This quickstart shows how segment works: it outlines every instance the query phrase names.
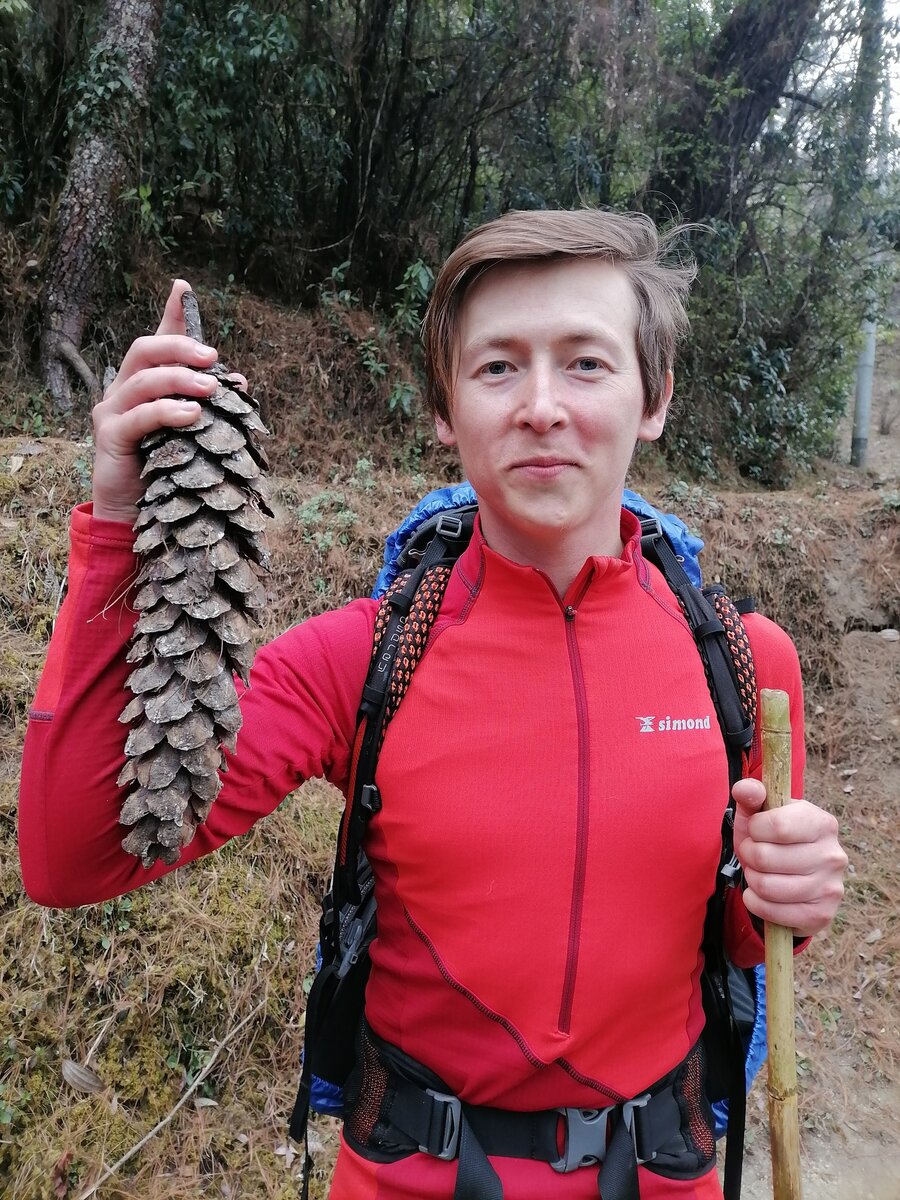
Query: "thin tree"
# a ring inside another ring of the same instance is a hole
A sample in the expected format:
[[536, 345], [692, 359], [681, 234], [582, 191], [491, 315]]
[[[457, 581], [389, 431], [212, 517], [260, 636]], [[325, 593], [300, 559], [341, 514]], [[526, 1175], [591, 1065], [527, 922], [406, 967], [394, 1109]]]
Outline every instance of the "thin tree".
[[884, 0], [862, 0], [859, 18], [859, 49], [846, 109], [846, 117], [833, 162], [831, 197], [827, 217], [820, 229], [817, 246], [780, 333], [781, 343], [793, 349], [792, 374], [806, 369], [804, 338], [819, 297], [827, 292], [835, 257], [843, 245], [860, 232], [865, 209], [861, 202], [877, 130], [876, 109], [885, 71], [884, 50]]
[[115, 243], [117, 232], [117, 202], [130, 173], [128, 151], [145, 108], [156, 59], [163, 0], [108, 0], [103, 34], [90, 56], [81, 99], [73, 116], [79, 125], [67, 178], [57, 207], [52, 251], [49, 259], [42, 299], [43, 321], [41, 344], [42, 373], [57, 412], [67, 412], [73, 407], [71, 370], [92, 394], [98, 390], [97, 378], [80, 355], [81, 342], [107, 262], [107, 249]]

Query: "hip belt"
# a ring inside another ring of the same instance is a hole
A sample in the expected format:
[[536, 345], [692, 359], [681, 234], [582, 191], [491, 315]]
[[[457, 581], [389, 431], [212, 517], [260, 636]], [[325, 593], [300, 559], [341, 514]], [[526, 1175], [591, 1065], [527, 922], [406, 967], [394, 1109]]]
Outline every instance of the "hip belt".
[[487, 1156], [523, 1158], [543, 1162], [559, 1174], [596, 1167], [598, 1192], [606, 1200], [639, 1200], [638, 1165], [670, 1178], [696, 1178], [709, 1170], [716, 1154], [712, 1115], [703, 1092], [703, 1051], [698, 1043], [681, 1064], [646, 1091], [631, 1100], [602, 1108], [562, 1107], [532, 1112], [519, 1112], [469, 1104], [452, 1094], [438, 1077], [363, 1026], [357, 1095], [351, 1095], [344, 1135], [356, 1152], [373, 1161], [390, 1162], [420, 1152], [442, 1160], [458, 1160], [455, 1200], [503, 1200], [503, 1187]]

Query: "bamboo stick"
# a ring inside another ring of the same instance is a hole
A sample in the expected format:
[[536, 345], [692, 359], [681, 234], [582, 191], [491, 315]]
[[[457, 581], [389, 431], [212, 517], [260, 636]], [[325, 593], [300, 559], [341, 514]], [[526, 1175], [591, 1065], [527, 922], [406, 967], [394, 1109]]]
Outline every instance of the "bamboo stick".
[[[793, 932], [786, 927], [765, 922], [765, 946], [767, 985], [768, 1097], [774, 1200], [801, 1200], [800, 1159], [793, 978]], [[791, 786], [791, 739], [789, 698], [782, 690], [762, 689], [760, 695], [762, 723], [763, 780], [767, 796], [765, 809], [780, 807], [789, 801]]]

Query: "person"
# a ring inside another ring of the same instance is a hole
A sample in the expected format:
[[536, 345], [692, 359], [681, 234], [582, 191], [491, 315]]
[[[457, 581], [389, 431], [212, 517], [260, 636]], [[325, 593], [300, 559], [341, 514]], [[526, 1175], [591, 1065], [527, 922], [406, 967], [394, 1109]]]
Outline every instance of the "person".
[[[535, 1114], [553, 1114], [552, 1138], [588, 1136], [594, 1112], [664, 1093], [676, 1123], [637, 1170], [642, 1200], [722, 1197], [702, 1089], [701, 934], [716, 872], [728, 776], [723, 744], [694, 638], [661, 574], [641, 556], [639, 524], [620, 504], [634, 446], [661, 436], [672, 398], [674, 359], [691, 272], [666, 262], [666, 241], [642, 215], [579, 211], [509, 213], [469, 234], [442, 267], [426, 319], [427, 398], [441, 443], [455, 448], [479, 501], [475, 532], [453, 571], [428, 646], [386, 735], [377, 770], [383, 805], [368, 827], [366, 849], [375, 873], [378, 915], [362, 1040], [360, 1092], [345, 1123], [332, 1197], [447, 1200], [475, 1161], [511, 1200], [619, 1194], [595, 1165], [564, 1171], [516, 1145], [549, 1136]], [[21, 864], [25, 889], [40, 904], [69, 906], [104, 900], [156, 879], [171, 867], [147, 868], [120, 849], [118, 773], [123, 762], [122, 691], [130, 668], [123, 657], [135, 615], [123, 597], [135, 571], [131, 527], [140, 493], [138, 443], [149, 430], [193, 422], [197, 405], [166, 397], [207, 395], [215, 379], [184, 367], [209, 368], [217, 352], [185, 338], [177, 280], [156, 335], [136, 340], [95, 412], [94, 503], [73, 511], [69, 585], [32, 710], [24, 757], [20, 817]], [[176, 866], [192, 861], [247, 830], [309, 776], [346, 786], [357, 710], [371, 652], [376, 601], [362, 599], [294, 627], [259, 650], [241, 702], [244, 724], [217, 802]], [[745, 884], [729, 891], [724, 928], [729, 953], [743, 967], [762, 960], [761, 921], [778, 921], [804, 939], [827, 928], [839, 904], [846, 861], [834, 817], [803, 798], [803, 718], [800, 670], [791, 639], [766, 617], [746, 617], [760, 687], [782, 688], [791, 696], [794, 801], [764, 813], [758, 744], [735, 791], [734, 841]], [[440, 1156], [445, 1127], [426, 1153], [395, 1128], [386, 1104], [420, 1081], [452, 1119], [454, 1097], [510, 1130], [510, 1147], [464, 1122], [458, 1160]], [[497, 1185], [466, 1180], [464, 1194], [494, 1196]], [[592, 1147], [608, 1135], [605, 1117]]]

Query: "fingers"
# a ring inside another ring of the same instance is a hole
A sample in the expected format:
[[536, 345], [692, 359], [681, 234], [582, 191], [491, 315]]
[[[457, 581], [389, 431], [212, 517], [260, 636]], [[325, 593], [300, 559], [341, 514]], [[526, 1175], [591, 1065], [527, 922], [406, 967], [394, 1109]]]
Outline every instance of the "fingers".
[[[208, 368], [217, 360], [216, 349], [201, 344], [183, 335], [157, 334], [136, 339], [128, 349], [115, 379], [108, 389], [104, 399], [117, 397], [123, 386], [140, 373], [162, 366], [185, 365], [179, 378], [187, 381], [191, 373], [186, 367]], [[164, 385], [158, 376], [153, 378], [146, 398], [163, 395], [166, 390], [179, 390], [177, 386]], [[185, 382], [185, 387], [180, 390], [190, 391]], [[162, 389], [153, 393], [156, 386]]]
[[148, 401], [179, 395], [201, 399], [211, 394], [216, 386], [215, 376], [199, 373], [183, 366], [171, 365], [161, 365], [142, 369], [130, 375], [120, 375], [115, 384], [111, 386], [103, 402], [108, 408], [123, 412]]
[[810, 937], [828, 928], [832, 921], [839, 905], [843, 890], [832, 898], [824, 896], [802, 903], [773, 903], [760, 898], [749, 886], [742, 895], [746, 909], [760, 920], [790, 929], [798, 937]]
[[810, 853], [786, 858], [779, 864], [783, 869], [777, 872], [752, 866], [749, 861], [743, 864], [746, 883], [761, 900], [777, 903], [801, 903], [821, 897], [835, 895], [839, 899], [843, 893], [842, 874], [847, 861], [838, 847], [833, 851]]
[[806, 801], [792, 800], [787, 806], [767, 812], [756, 812], [746, 820], [746, 835], [742, 837], [738, 849], [746, 884], [744, 895], [745, 908], [760, 919], [788, 927], [805, 936], [821, 931], [832, 921], [843, 895], [843, 877], [848, 860], [838, 840], [838, 823], [832, 815]]
[[[117, 375], [103, 397], [103, 402], [112, 400], [119, 411], [145, 400], [161, 397], [167, 392], [203, 395], [212, 390], [196, 383], [196, 377], [184, 370], [177, 374], [146, 376], [142, 374], [160, 367], [183, 366], [201, 370], [211, 367], [218, 359], [216, 348], [197, 342], [186, 335], [181, 299], [190, 286], [188, 281], [177, 279], [173, 284], [156, 334], [135, 339], [126, 353]], [[242, 390], [248, 390], [247, 378], [239, 372], [232, 372], [230, 376]]]
[[776, 876], [791, 874], [807, 876], [822, 870], [842, 870], [846, 863], [846, 857], [836, 839], [816, 839], [798, 842], [778, 843], [747, 838], [741, 847], [740, 859], [746, 875], [749, 871]]
[[117, 423], [115, 439], [110, 441], [109, 448], [111, 453], [130, 453], [146, 434], [163, 427], [183, 427], [197, 420], [200, 415], [200, 408], [198, 403], [165, 398], [140, 404], [122, 415]]
[[[199, 406], [189, 398], [206, 399], [215, 389], [217, 381], [213, 376], [201, 374], [179, 366], [158, 366], [144, 369], [131, 376], [119, 376], [92, 412], [94, 439], [98, 451], [107, 451], [117, 457], [133, 453], [145, 434], [162, 427], [182, 427], [191, 423], [199, 417]], [[188, 397], [188, 402], [176, 398], [179, 394]]]
[[[186, 336], [181, 298], [190, 286], [185, 280], [174, 280], [156, 334], [139, 338], [127, 350], [119, 371], [93, 411], [95, 453], [93, 479], [94, 515], [110, 520], [133, 521], [142, 490], [140, 481], [141, 461], [138, 449], [143, 436], [160, 428], [179, 428], [192, 424], [201, 415], [197, 401], [207, 399], [217, 388], [217, 378], [206, 373], [218, 359], [217, 351]], [[246, 390], [247, 380], [235, 372], [236, 385]]]
[[745, 830], [754, 843], [773, 843], [785, 845], [820, 842], [828, 838], [837, 840], [838, 822], [831, 814], [805, 800], [792, 799], [783, 807], [749, 815]]
[[792, 929], [799, 936], [810, 936], [827, 928], [833, 919], [844, 894], [843, 882], [840, 875], [817, 875], [806, 879], [794, 876], [763, 876], [750, 871], [746, 876], [746, 886], [742, 896], [746, 909], [761, 920]]

